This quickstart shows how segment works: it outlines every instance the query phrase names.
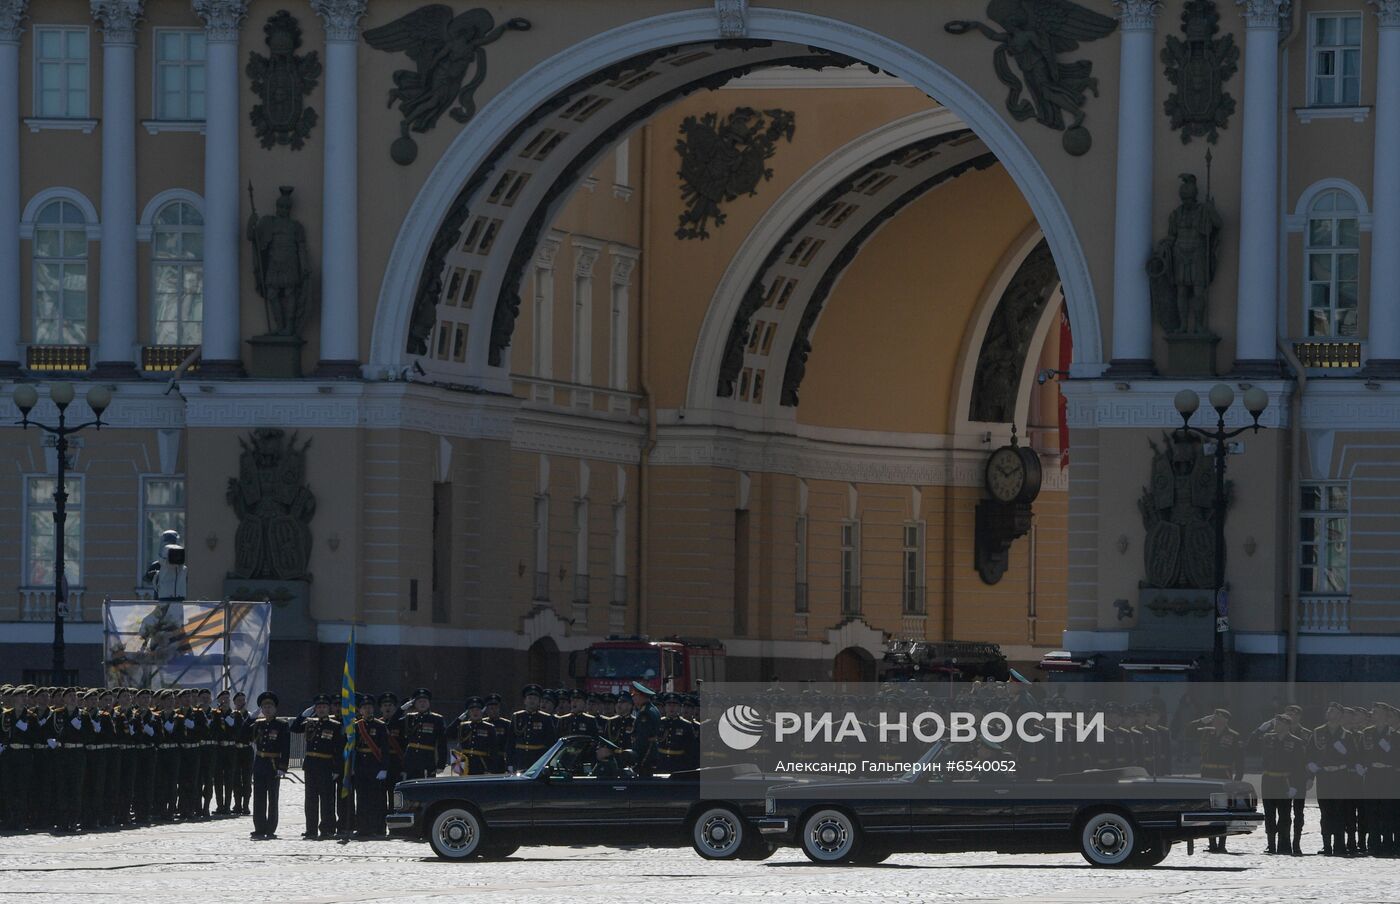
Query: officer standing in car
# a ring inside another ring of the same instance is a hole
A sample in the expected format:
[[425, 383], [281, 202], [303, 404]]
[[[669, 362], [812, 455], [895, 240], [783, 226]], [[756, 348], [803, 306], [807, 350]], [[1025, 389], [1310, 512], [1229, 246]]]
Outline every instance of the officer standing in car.
[[657, 744], [660, 731], [660, 714], [653, 701], [656, 692], [646, 685], [638, 681], [633, 681], [630, 689], [632, 701], [635, 707], [635, 721], [632, 751], [634, 767], [639, 777], [649, 777], [657, 767]]
[[254, 829], [250, 836], [256, 840], [275, 839], [278, 820], [279, 782], [287, 772], [290, 756], [290, 734], [286, 721], [276, 716], [279, 699], [272, 691], [265, 691], [256, 698], [261, 713], [252, 723], [252, 735], [255, 753], [252, 769], [253, 799], [252, 816]]

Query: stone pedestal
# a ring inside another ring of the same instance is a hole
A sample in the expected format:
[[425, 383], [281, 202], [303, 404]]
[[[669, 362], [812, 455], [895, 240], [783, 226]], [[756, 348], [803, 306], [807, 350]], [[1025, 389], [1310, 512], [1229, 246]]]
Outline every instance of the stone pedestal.
[[1167, 335], [1166, 340], [1168, 348], [1167, 363], [1163, 374], [1170, 376], [1216, 376], [1216, 350], [1221, 338], [1212, 334], [1200, 335]]
[[271, 636], [274, 641], [303, 640], [316, 640], [316, 625], [309, 612], [309, 581], [248, 580], [230, 577], [224, 580], [223, 591], [225, 598], [237, 601], [257, 601], [266, 600], [272, 603]]
[[301, 361], [305, 340], [294, 336], [281, 336], [268, 334], [246, 340], [252, 349], [250, 376], [283, 379], [297, 379], [302, 376]]
[[1136, 625], [1129, 630], [1129, 646], [1135, 650], [1212, 651], [1214, 642], [1214, 589], [1177, 589], [1141, 588], [1138, 596]]

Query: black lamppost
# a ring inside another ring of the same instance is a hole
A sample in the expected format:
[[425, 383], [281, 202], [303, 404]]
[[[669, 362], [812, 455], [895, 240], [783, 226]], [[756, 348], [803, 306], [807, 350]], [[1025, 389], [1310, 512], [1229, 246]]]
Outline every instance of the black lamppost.
[[1200, 399], [1195, 390], [1183, 389], [1175, 395], [1174, 404], [1183, 421], [1179, 432], [1215, 442], [1214, 457], [1215, 471], [1214, 518], [1215, 539], [1214, 604], [1216, 621], [1213, 641], [1214, 681], [1224, 681], [1224, 632], [1227, 628], [1221, 608], [1225, 579], [1225, 532], [1227, 441], [1247, 431], [1257, 432], [1261, 427], [1258, 420], [1268, 405], [1268, 394], [1260, 387], [1251, 387], [1244, 393], [1244, 405], [1252, 418], [1253, 424], [1231, 430], [1225, 429], [1225, 415], [1235, 400], [1234, 390], [1222, 383], [1211, 388], [1208, 398], [1218, 417], [1216, 426], [1209, 430], [1190, 426], [1189, 420], [1199, 407]]
[[38, 402], [38, 392], [32, 384], [21, 384], [14, 389], [13, 399], [22, 416], [18, 424], [24, 429], [34, 426], [54, 436], [57, 456], [57, 481], [54, 494], [55, 556], [54, 581], [54, 636], [52, 644], [52, 681], [55, 686], [63, 686], [65, 670], [64, 620], [67, 616], [65, 566], [66, 481], [68, 436], [89, 427], [101, 428], [101, 416], [111, 402], [111, 391], [106, 387], [98, 384], [87, 391], [86, 400], [95, 416], [95, 420], [71, 426], [66, 423], [66, 409], [74, 398], [75, 392], [72, 382], [57, 382], [50, 385], [49, 396], [58, 409], [58, 425], [52, 426], [29, 420], [29, 414]]

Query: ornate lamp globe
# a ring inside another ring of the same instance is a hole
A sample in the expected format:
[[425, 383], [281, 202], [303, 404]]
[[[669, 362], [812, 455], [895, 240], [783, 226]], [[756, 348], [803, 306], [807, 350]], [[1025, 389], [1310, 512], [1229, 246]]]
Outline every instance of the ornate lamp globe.
[[1209, 398], [1210, 404], [1222, 417], [1234, 401], [1234, 392], [1227, 384], [1219, 383], [1210, 389]]

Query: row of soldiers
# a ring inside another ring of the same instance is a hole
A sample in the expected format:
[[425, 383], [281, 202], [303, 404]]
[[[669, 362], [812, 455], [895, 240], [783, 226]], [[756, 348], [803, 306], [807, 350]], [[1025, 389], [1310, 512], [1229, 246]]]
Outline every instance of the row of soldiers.
[[86, 831], [248, 812], [253, 758], [252, 715], [246, 711], [244, 695], [189, 689], [107, 689], [0, 685], [0, 822], [9, 833], [34, 830]]

